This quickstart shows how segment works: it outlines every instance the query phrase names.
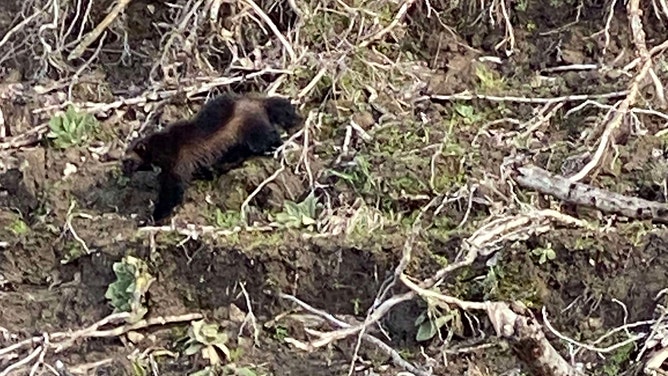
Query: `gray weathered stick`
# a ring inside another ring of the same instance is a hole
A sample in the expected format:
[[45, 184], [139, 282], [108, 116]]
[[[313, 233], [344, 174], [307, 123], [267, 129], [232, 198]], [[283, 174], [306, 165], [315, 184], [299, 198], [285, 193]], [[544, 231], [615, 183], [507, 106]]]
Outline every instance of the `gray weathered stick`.
[[629, 197], [585, 184], [571, 181], [564, 177], [554, 174], [535, 166], [530, 165], [516, 168], [513, 179], [522, 187], [536, 190], [542, 193], [551, 195], [559, 199], [570, 203], [592, 207], [607, 213], [619, 214], [634, 219], [651, 219], [657, 222], [668, 224], [668, 205], [663, 203], [655, 202], [633, 197]]

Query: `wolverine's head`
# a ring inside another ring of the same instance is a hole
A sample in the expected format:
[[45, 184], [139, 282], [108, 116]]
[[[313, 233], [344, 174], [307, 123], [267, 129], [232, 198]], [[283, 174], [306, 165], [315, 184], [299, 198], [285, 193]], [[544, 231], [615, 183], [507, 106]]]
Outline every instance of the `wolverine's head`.
[[300, 124], [303, 120], [302, 116], [297, 111], [294, 105], [288, 99], [276, 96], [264, 98], [264, 106], [271, 123], [275, 124], [287, 130]]
[[148, 146], [148, 139], [143, 139], [136, 139], [130, 143], [122, 160], [122, 171], [124, 175], [128, 176], [137, 171], [147, 171], [152, 169], [151, 164], [151, 158]]

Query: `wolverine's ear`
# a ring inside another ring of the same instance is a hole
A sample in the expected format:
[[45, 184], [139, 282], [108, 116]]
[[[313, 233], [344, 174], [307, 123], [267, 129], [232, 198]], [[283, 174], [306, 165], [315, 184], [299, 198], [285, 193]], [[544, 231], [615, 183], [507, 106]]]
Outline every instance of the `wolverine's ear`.
[[129, 148], [131, 150], [137, 153], [137, 154], [142, 155], [146, 152], [147, 148], [147, 143], [146, 139], [136, 139], [136, 140], [132, 142]]

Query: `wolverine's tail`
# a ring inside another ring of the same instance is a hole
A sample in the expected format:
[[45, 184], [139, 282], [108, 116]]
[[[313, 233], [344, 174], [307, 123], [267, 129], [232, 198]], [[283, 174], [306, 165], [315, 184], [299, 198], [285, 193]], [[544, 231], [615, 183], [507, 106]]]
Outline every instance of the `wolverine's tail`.
[[293, 128], [301, 123], [303, 119], [298, 113], [294, 105], [288, 99], [280, 97], [273, 96], [264, 98], [264, 107], [271, 123], [273, 123], [287, 129]]

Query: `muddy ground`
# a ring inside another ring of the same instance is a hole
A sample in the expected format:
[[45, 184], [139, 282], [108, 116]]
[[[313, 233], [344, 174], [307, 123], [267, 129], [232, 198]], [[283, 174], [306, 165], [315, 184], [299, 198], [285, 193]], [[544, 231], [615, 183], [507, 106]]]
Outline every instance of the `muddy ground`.
[[[546, 98], [587, 93], [598, 104], [613, 105], [624, 95], [602, 98], [595, 95], [625, 91], [633, 77], [620, 71], [635, 58], [625, 10], [619, 3], [610, 17], [608, 42], [604, 31], [611, 7], [607, 1], [514, 1], [508, 10], [514, 38], [513, 55], [506, 57], [509, 42], [497, 48], [507, 30], [496, 1], [457, 6], [452, 2], [414, 2], [392, 31], [360, 48], [357, 27], [370, 35], [392, 23], [400, 4], [348, 2], [347, 7], [368, 9], [368, 13], [353, 13], [341, 3], [318, 0], [301, 4], [308, 20], [300, 21], [287, 2], [257, 2], [284, 35], [300, 30], [300, 39], [288, 38], [300, 60], [289, 63], [272, 31], [260, 32], [259, 22], [226, 2], [218, 18], [235, 43], [211, 39], [209, 25], [174, 41], [187, 52], [172, 54], [163, 35], [194, 2], [165, 3], [137, 0], [115, 21], [97, 53], [97, 41], [79, 59], [65, 60], [79, 40], [76, 32], [63, 38], [62, 50], [47, 54], [31, 22], [5, 42], [0, 75], [0, 107], [5, 121], [0, 167], [0, 325], [3, 347], [36, 335], [82, 329], [114, 311], [105, 294], [117, 278], [112, 266], [129, 254], [145, 262], [154, 279], [143, 300], [149, 318], [198, 313], [222, 326], [233, 354], [223, 374], [270, 375], [346, 375], [354, 349], [356, 335], [307, 353], [288, 339], [314, 340], [304, 326], [327, 332], [337, 327], [297, 313], [299, 307], [278, 295], [283, 292], [350, 322], [360, 322], [409, 245], [413, 254], [406, 273], [421, 281], [457, 257], [463, 240], [494, 217], [518, 212], [517, 200], [538, 207], [550, 207], [589, 221], [606, 232], [556, 226], [545, 234], [506, 242], [491, 259], [481, 259], [447, 279], [441, 291], [464, 300], [518, 301], [541, 317], [544, 306], [552, 327], [569, 338], [588, 344], [621, 325], [657, 318], [657, 295], [666, 287], [668, 234], [665, 227], [565, 205], [549, 197], [509, 186], [499, 174], [505, 158], [524, 153], [535, 164], [552, 172], [577, 171], [564, 160], [596, 147], [607, 110], [593, 105], [578, 108], [584, 100], [565, 101], [550, 120], [533, 129], [527, 124], [545, 105], [505, 100], [431, 100], [424, 95], [461, 93]], [[174, 218], [175, 229], [145, 228], [156, 194], [155, 172], [123, 178], [116, 160], [131, 138], [195, 113], [207, 96], [226, 91], [266, 90], [270, 87], [295, 98], [303, 91], [300, 110], [311, 119], [299, 133], [286, 134], [286, 148], [279, 155], [254, 158], [214, 180], [194, 182]], [[396, 306], [373, 332], [414, 365], [430, 364], [435, 375], [529, 375], [516, 354], [498, 339], [485, 315], [461, 313], [432, 338], [418, 343], [416, 320], [427, 309], [422, 300]], [[60, 353], [49, 353], [43, 361], [53, 366], [59, 359], [75, 374], [116, 375], [185, 375], [204, 369], [210, 360], [184, 353], [189, 322], [136, 331], [142, 335], [111, 335], [77, 341]], [[626, 195], [664, 202], [666, 197], [665, 116], [635, 112], [610, 156], [586, 182]], [[546, 329], [546, 336], [566, 360], [582, 363], [591, 375], [638, 375], [643, 363], [636, 360], [643, 338], [604, 352], [581, 350], [571, 359], [572, 347]], [[41, 131], [68, 99], [94, 115], [99, 126], [86, 141], [60, 149]], [[364, 342], [354, 375], [394, 375], [401, 370], [379, 348]], [[286, 201], [306, 201], [312, 190], [319, 205], [310, 224], [287, 229], [276, 224]], [[73, 15], [88, 2], [61, 4], [61, 23], [88, 32], [102, 20], [114, 3], [94, 0], [85, 25]], [[13, 0], [0, 4], [0, 35], [4, 35], [34, 10]], [[269, 73], [208, 89], [202, 83], [258, 71], [265, 64], [296, 69], [290, 74]], [[667, 29], [648, 8], [643, 19], [649, 45], [661, 44]], [[637, 325], [595, 343], [603, 349], [650, 330], [648, 325]], [[256, 64], [248, 69], [230, 68], [233, 43]], [[637, 108], [660, 110], [651, 84], [646, 84]], [[256, 317], [257, 341], [247, 326], [238, 337], [241, 322], [250, 311]], [[548, 70], [574, 64], [602, 64], [606, 69]], [[666, 60], [660, 55], [655, 62], [658, 79], [667, 82]], [[284, 169], [245, 205], [243, 201], [284, 165]], [[169, 90], [205, 87], [189, 97]], [[437, 211], [427, 205], [436, 198], [449, 198]], [[219, 232], [193, 236], [186, 226]], [[0, 356], [0, 370], [20, 359]], [[417, 238], [407, 242], [422, 211]], [[60, 41], [47, 32], [43, 42], [55, 46]], [[540, 259], [545, 250], [552, 250], [555, 258]], [[242, 226], [242, 205], [249, 227]], [[127, 98], [145, 98], [112, 105]], [[52, 374], [45, 366], [37, 374]]]

